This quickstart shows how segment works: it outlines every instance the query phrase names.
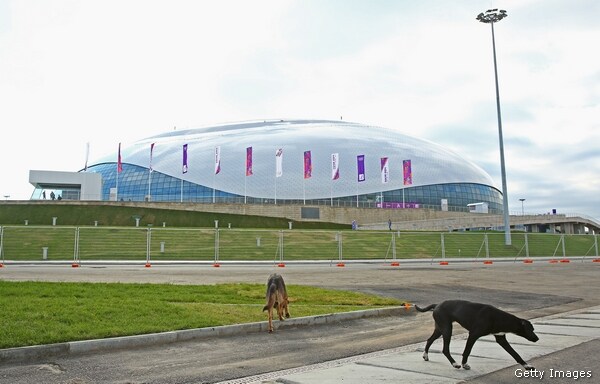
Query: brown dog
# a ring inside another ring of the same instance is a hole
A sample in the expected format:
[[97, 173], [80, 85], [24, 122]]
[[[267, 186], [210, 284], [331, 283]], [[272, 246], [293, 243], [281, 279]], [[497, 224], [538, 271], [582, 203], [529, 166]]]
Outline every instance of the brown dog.
[[267, 303], [263, 308], [263, 313], [266, 309], [268, 312], [268, 327], [269, 333], [273, 332], [273, 327], [272, 323], [273, 315], [273, 308], [276, 309], [280, 321], [284, 321], [284, 316], [289, 319], [290, 315], [288, 309], [288, 298], [285, 283], [281, 275], [274, 273], [269, 276], [267, 284], [266, 299]]

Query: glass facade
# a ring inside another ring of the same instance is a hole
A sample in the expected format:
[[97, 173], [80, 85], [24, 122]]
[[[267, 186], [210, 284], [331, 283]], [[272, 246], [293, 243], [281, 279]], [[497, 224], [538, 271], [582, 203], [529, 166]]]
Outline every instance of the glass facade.
[[472, 183], [454, 183], [409, 187], [376, 193], [343, 196], [331, 198], [300, 200], [302, 199], [279, 199], [239, 195], [197, 184], [155, 171], [150, 173], [148, 168], [124, 163], [122, 172], [118, 173], [116, 163], [104, 163], [89, 167], [88, 172], [101, 173], [103, 180], [102, 200], [110, 200], [111, 188], [117, 188], [116, 199], [120, 201], [147, 201], [208, 203], [219, 202], [263, 204], [295, 204], [302, 203], [317, 205], [376, 207], [380, 202], [403, 203], [403, 206], [441, 210], [441, 199], [447, 199], [448, 210], [468, 212], [467, 204], [487, 201], [489, 213], [502, 213], [502, 196], [499, 190], [487, 185]]

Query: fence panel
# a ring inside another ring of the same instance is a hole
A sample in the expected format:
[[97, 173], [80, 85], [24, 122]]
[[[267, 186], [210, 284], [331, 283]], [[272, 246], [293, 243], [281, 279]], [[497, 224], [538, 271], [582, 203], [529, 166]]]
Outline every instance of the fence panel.
[[525, 239], [524, 234], [511, 233], [511, 245], [506, 246], [505, 234], [502, 232], [488, 232], [489, 257], [525, 257]]
[[79, 240], [78, 249], [80, 261], [91, 260], [146, 260], [147, 228], [109, 227], [79, 227]]
[[439, 235], [444, 237], [445, 257], [456, 257], [479, 258], [486, 258], [488, 255], [488, 245], [489, 239], [486, 233], [478, 232], [453, 232], [451, 233], [443, 233]]
[[573, 235], [567, 236], [565, 235], [564, 239], [565, 243], [566, 255], [569, 256], [598, 256], [597, 249], [597, 244], [595, 236], [585, 235]]
[[441, 246], [440, 233], [428, 233], [406, 232], [400, 232], [396, 237], [396, 252], [397, 258], [415, 258], [422, 259], [442, 257], [442, 250]]
[[392, 258], [392, 250], [391, 248], [393, 232], [389, 231], [386, 232], [348, 231], [343, 233], [343, 259], [348, 260], [357, 260], [380, 259]]
[[[339, 233], [335, 231], [310, 231], [292, 230], [290, 231], [282, 231], [283, 235], [284, 260], [339, 260], [338, 250], [339, 238]], [[345, 241], [344, 236], [341, 241]]]
[[280, 232], [271, 230], [234, 230], [224, 229], [219, 231], [219, 260], [233, 260], [246, 261], [253, 260], [260, 261], [279, 260], [279, 244]]
[[192, 260], [207, 261], [214, 260], [215, 254], [215, 229], [197, 229], [159, 228], [155, 228], [151, 230], [150, 260]]
[[74, 256], [74, 248], [76, 227], [54, 226], [3, 226], [2, 254], [4, 259], [21, 261], [24, 260], [42, 260], [44, 255], [44, 248], [46, 248], [46, 256], [47, 260], [73, 260]]

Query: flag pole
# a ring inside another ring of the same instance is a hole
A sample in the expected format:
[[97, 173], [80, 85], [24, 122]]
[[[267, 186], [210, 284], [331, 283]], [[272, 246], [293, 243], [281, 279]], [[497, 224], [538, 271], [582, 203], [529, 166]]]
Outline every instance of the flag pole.
[[90, 147], [90, 143], [88, 141], [86, 144], [86, 155], [85, 159], [84, 172], [87, 172], [89, 156]]
[[181, 187], [181, 191], [180, 202], [183, 203], [183, 195], [184, 181], [184, 177], [188, 170], [187, 157], [187, 149], [188, 145], [187, 143], [182, 146], [182, 170]]

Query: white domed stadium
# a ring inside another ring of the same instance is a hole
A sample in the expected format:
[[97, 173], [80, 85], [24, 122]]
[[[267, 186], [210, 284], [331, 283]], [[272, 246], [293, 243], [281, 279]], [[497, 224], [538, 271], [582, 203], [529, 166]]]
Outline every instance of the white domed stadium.
[[93, 162], [86, 171], [102, 174], [102, 200], [228, 203], [310, 204], [400, 208], [406, 207], [439, 209], [446, 202], [449, 210], [468, 211], [467, 204], [484, 202], [492, 213], [502, 212], [502, 196], [489, 175], [478, 166], [449, 150], [431, 142], [406, 135], [394, 130], [343, 121], [309, 120], [275, 120], [234, 123], [184, 130], [177, 130], [140, 140], [130, 145], [121, 146], [120, 151]]

